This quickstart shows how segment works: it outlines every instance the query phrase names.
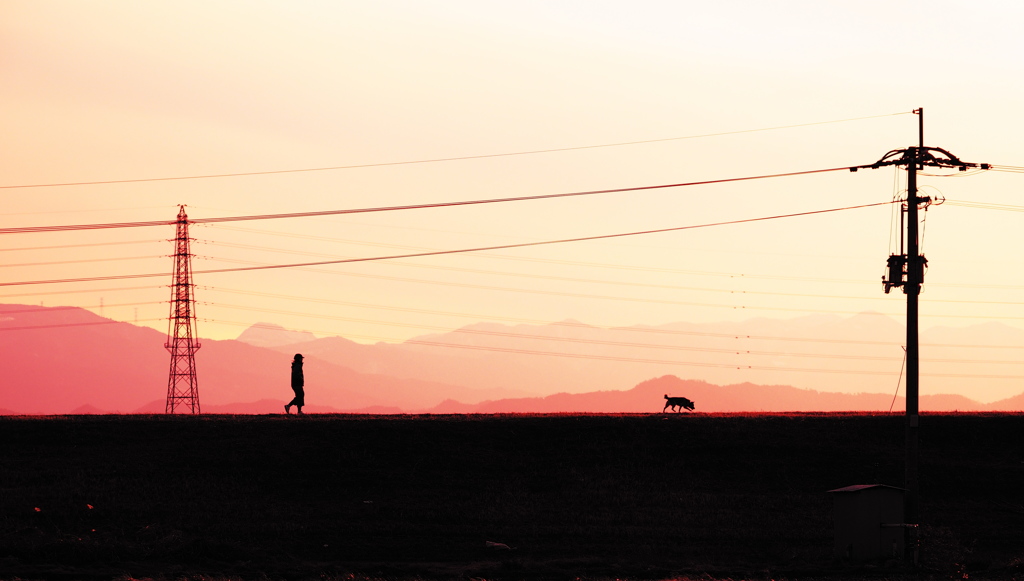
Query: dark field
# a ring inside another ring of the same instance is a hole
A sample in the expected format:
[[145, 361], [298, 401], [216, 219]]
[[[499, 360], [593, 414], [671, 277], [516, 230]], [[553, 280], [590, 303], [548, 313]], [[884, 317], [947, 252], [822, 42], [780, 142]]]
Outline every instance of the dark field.
[[[594, 579], [822, 578], [841, 579], [1024, 579], [1024, 415], [928, 415], [921, 420], [922, 566], [914, 571], [894, 563], [865, 568], [834, 561], [831, 488], [868, 483], [903, 484], [903, 417], [896, 415], [650, 415], [454, 416], [92, 416], [0, 419], [0, 579], [51, 579], [349, 579], [377, 578]], [[487, 541], [507, 544], [511, 550], [484, 546]]]

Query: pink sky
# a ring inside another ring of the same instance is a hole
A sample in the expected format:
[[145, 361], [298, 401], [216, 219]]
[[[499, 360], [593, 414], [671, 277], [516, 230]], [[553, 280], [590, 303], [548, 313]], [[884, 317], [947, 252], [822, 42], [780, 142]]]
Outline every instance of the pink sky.
[[[431, 159], [701, 135], [926, 110], [926, 144], [946, 148], [967, 161], [1023, 166], [1024, 53], [1017, 30], [1024, 9], [1012, 2], [930, 3], [714, 2], [211, 2], [7, 1], [0, 5], [1, 186], [276, 170]], [[201, 336], [230, 339], [257, 320], [365, 342], [394, 341], [479, 321], [540, 322], [574, 319], [601, 326], [724, 321], [877, 311], [902, 320], [903, 295], [883, 295], [880, 280], [889, 251], [892, 211], [884, 207], [829, 215], [559, 246], [317, 268], [208, 275], [197, 279]], [[801, 128], [522, 156], [267, 176], [5, 190], [0, 227], [171, 219], [183, 203], [192, 218], [414, 204], [661, 184], [866, 164], [917, 141], [917, 117], [907, 114]], [[886, 201], [898, 191], [902, 177], [887, 169], [581, 198], [395, 213], [195, 226], [195, 269], [475, 247], [663, 228]], [[1024, 329], [1024, 274], [1016, 267], [1022, 214], [946, 205], [929, 210], [923, 249], [930, 262], [922, 303], [922, 327], [962, 327], [996, 321]], [[170, 271], [171, 227], [4, 236], [0, 241], [0, 282]], [[81, 306], [116, 319], [165, 329], [169, 280], [144, 279], [101, 283], [0, 286], [0, 302]], [[1024, 176], [994, 172], [970, 177], [922, 178], [923, 192], [949, 199], [1019, 205]]]

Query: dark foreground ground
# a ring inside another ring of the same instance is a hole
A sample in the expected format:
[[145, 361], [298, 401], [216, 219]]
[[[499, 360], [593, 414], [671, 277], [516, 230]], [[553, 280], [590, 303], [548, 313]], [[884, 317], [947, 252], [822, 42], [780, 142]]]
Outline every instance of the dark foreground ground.
[[895, 415], [651, 415], [457, 416], [101, 416], [0, 418], [0, 579], [408, 579], [484, 578], [489, 579], [797, 579], [1024, 579], [1024, 415], [945, 415], [921, 418], [922, 567], [912, 571], [894, 563], [858, 568], [833, 560], [832, 501], [826, 490], [862, 483], [903, 483], [903, 419]]

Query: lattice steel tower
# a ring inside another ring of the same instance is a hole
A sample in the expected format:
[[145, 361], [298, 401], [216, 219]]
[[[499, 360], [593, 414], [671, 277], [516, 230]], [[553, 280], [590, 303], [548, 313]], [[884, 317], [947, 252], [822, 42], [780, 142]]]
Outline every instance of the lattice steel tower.
[[166, 405], [166, 413], [171, 414], [186, 410], [192, 414], [200, 414], [200, 409], [194, 353], [201, 347], [197, 337], [193, 334], [196, 328], [191, 264], [190, 239], [188, 232], [189, 223], [183, 204], [177, 216], [175, 242], [174, 265], [168, 335], [165, 345], [171, 356]]

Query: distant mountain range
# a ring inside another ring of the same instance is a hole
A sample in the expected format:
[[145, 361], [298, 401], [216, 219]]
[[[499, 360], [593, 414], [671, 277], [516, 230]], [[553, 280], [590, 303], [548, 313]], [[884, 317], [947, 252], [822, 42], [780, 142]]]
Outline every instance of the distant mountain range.
[[[81, 309], [0, 304], [0, 367], [3, 371], [0, 407], [19, 413], [70, 413], [75, 410], [97, 410], [117, 412], [163, 412], [170, 358], [164, 346], [164, 334], [149, 328], [111, 321]], [[514, 390], [479, 389], [422, 380], [359, 372], [311, 356], [306, 359], [305, 373], [309, 403], [332, 410], [401, 409], [424, 409], [448, 398], [470, 403], [525, 394]], [[202, 409], [211, 411], [219, 406], [256, 411], [250, 404], [262, 400], [280, 400], [280, 405], [260, 409], [263, 413], [277, 412], [292, 395], [289, 385], [291, 355], [233, 340], [225, 341], [204, 340], [196, 356]]]
[[[774, 368], [786, 369], [794, 359], [815, 361], [815, 354], [835, 353], [837, 345], [849, 357], [838, 362], [870, 373], [879, 362], [864, 351], [892, 349], [878, 340], [851, 342], [888, 333], [881, 315], [863, 315], [848, 319], [812, 317], [786, 322], [759, 319], [715, 328], [683, 324], [606, 330], [571, 321], [541, 326], [478, 324], [447, 334], [421, 337], [402, 344], [361, 345], [341, 338], [318, 339], [262, 322], [245, 331], [236, 342], [205, 340], [197, 355], [202, 410], [209, 413], [279, 413], [291, 394], [288, 384], [291, 355], [299, 351], [306, 356], [307, 412], [416, 413], [601, 412], [658, 412], [664, 404], [663, 394], [680, 395], [696, 400], [698, 412], [753, 411], [869, 411], [903, 410], [903, 399], [893, 398], [896, 376], [829, 373], [830, 360], [815, 363], [829, 381], [827, 390], [728, 380], [754, 371], [755, 365], [736, 366], [737, 357], [750, 364], [773, 357]], [[0, 305], [0, 414], [129, 413], [163, 413], [169, 362], [162, 332], [109, 320], [78, 308]], [[985, 405], [961, 395], [942, 395], [922, 389], [921, 409], [933, 411], [1024, 410], [1024, 394]], [[822, 341], [800, 341], [798, 355], [767, 349], [751, 349], [741, 354], [723, 349], [726, 344], [778, 341], [787, 334], [813, 339], [816, 332]], [[1010, 327], [985, 331], [989, 339], [1017, 332]], [[961, 344], [969, 342], [970, 332], [955, 334]], [[837, 327], [846, 333], [842, 342], [834, 344]], [[702, 380], [677, 378], [684, 373]]]
[[240, 334], [237, 340], [259, 347], [276, 347], [317, 340], [315, 336], [307, 331], [293, 331], [272, 323], [258, 323], [249, 327]]
[[[811, 412], [862, 411], [903, 413], [905, 399], [883, 394], [843, 394], [800, 389], [789, 386], [771, 386], [744, 384], [721, 386], [697, 380], [685, 380], [669, 375], [646, 381], [627, 391], [609, 391], [575, 394], [562, 393], [536, 398], [507, 399], [470, 404], [446, 401], [428, 411], [435, 413], [511, 413], [527, 411], [541, 413], [575, 412], [590, 413], [645, 413], [662, 411], [665, 405], [664, 395], [683, 396], [695, 401], [697, 412]], [[920, 398], [920, 409], [931, 411], [970, 411], [1019, 410], [1024, 402], [1024, 395], [1017, 400], [1018, 407], [986, 406], [957, 395], [931, 395]]]
[[[477, 388], [525, 390], [539, 396], [625, 389], [653, 377], [668, 375], [697, 378], [719, 385], [750, 384], [786, 385], [823, 392], [889, 394], [903, 389], [904, 326], [890, 318], [873, 312], [852, 316], [816, 315], [786, 320], [758, 318], [736, 323], [698, 324], [682, 323], [607, 329], [569, 320], [545, 325], [505, 325], [481, 322], [448, 333], [422, 336], [402, 343], [366, 345], [335, 337], [273, 347], [283, 353], [301, 352], [360, 372], [419, 379]], [[957, 394], [974, 401], [994, 402], [1015, 396], [1024, 390], [1024, 331], [995, 322], [961, 328], [937, 327], [921, 330], [921, 395]]]

